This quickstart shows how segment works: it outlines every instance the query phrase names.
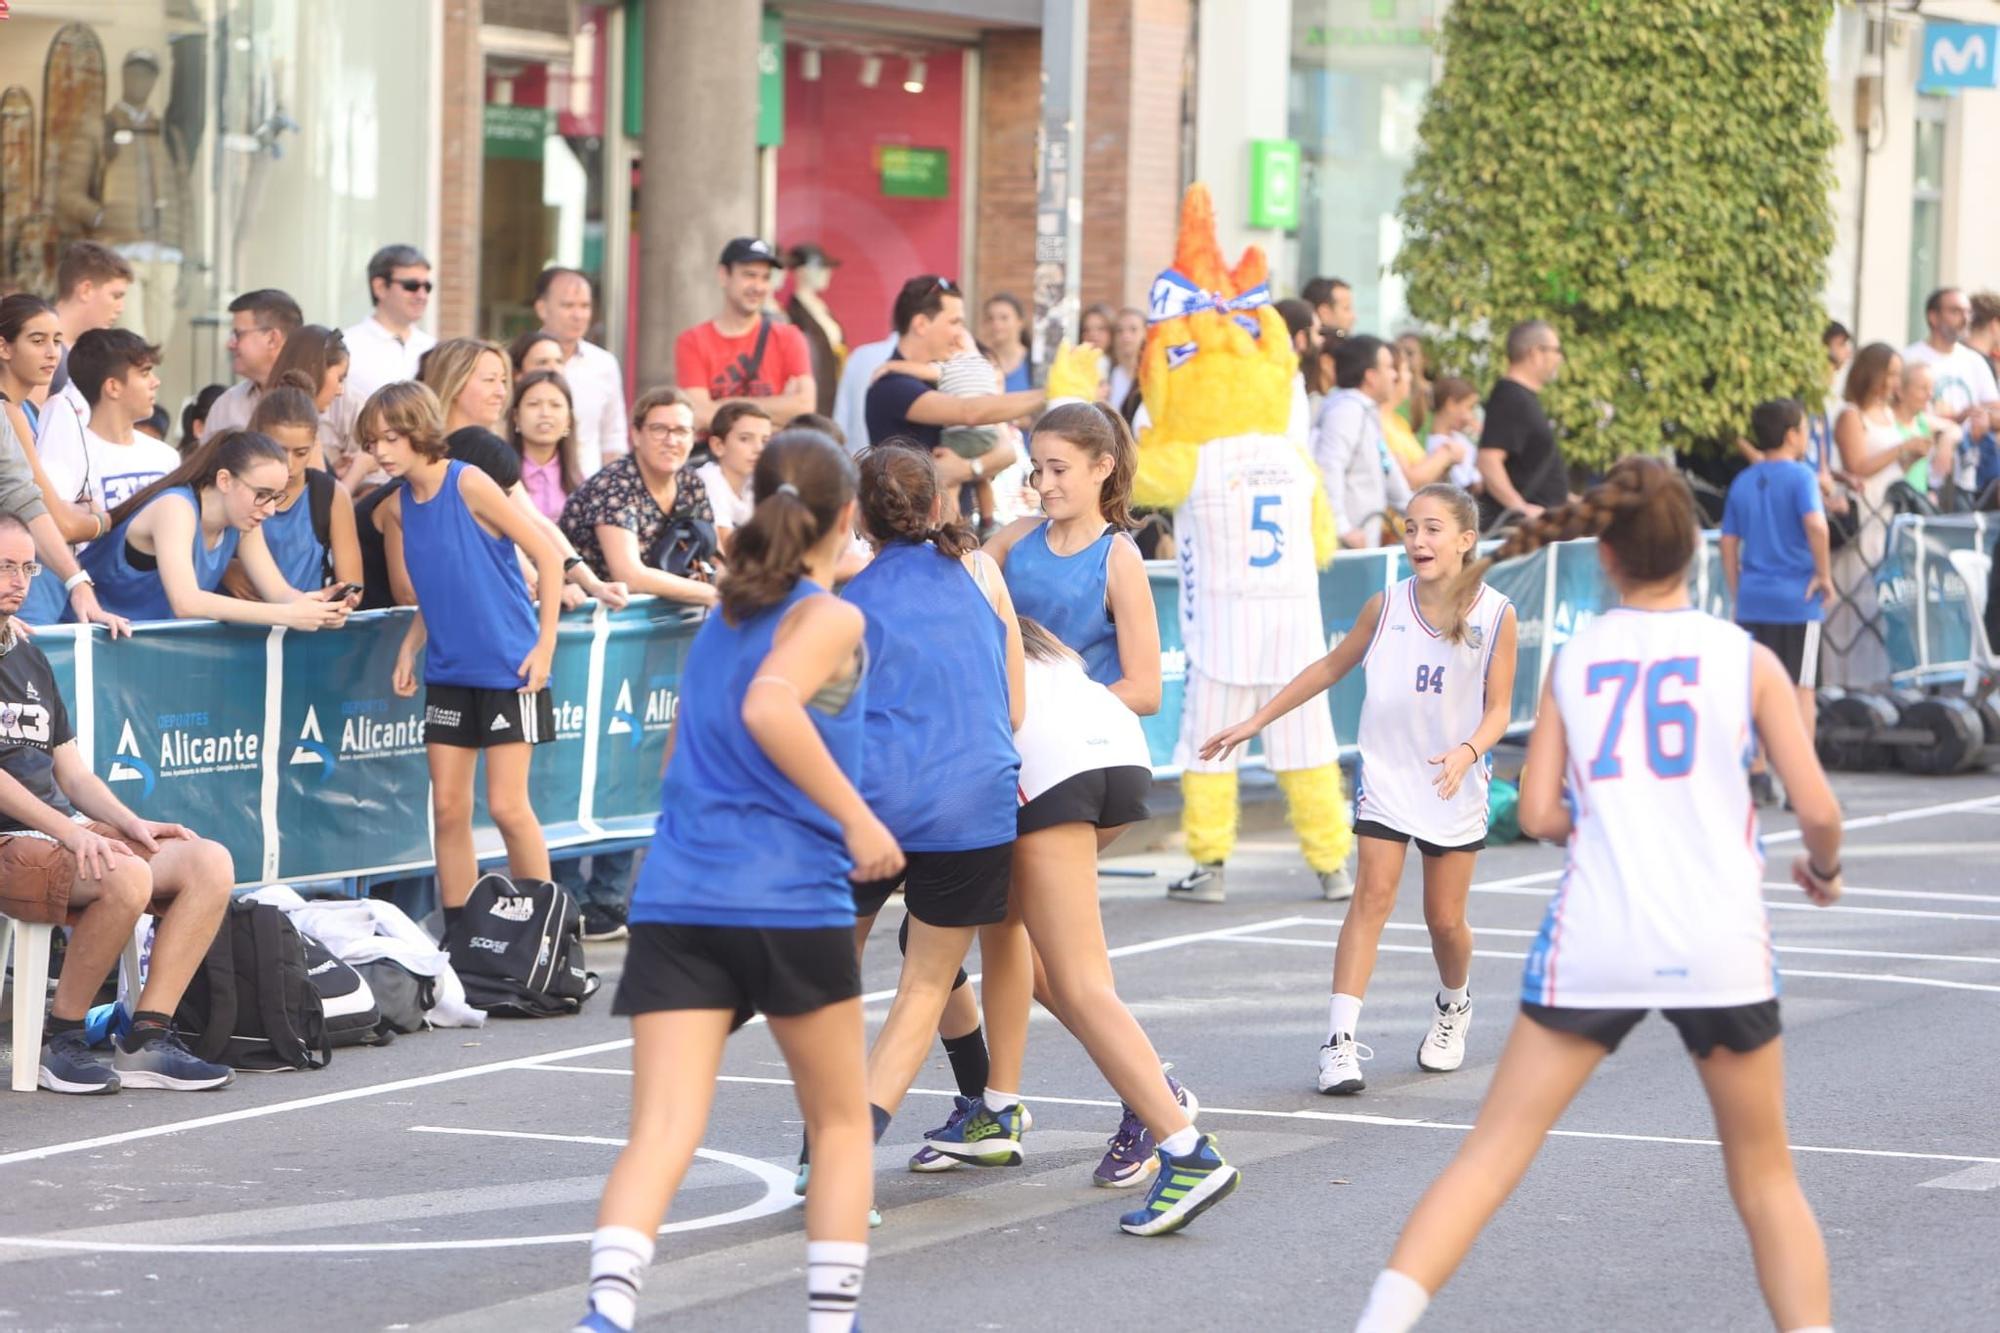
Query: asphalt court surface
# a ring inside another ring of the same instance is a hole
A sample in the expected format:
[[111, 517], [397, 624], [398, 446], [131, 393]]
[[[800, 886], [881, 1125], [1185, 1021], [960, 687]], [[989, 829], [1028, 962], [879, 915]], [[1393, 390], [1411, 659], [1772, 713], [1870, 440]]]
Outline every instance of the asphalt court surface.
[[[1024, 1090], [1037, 1120], [1021, 1167], [916, 1176], [903, 1163], [949, 1107], [950, 1071], [937, 1050], [877, 1154], [878, 1229], [862, 1307], [869, 1330], [1348, 1328], [1410, 1207], [1470, 1125], [1516, 1003], [1520, 969], [1560, 863], [1558, 850], [1524, 843], [1482, 854], [1473, 902], [1475, 1015], [1465, 1069], [1435, 1076], [1414, 1067], [1434, 982], [1413, 856], [1363, 1017], [1370, 1089], [1356, 1099], [1321, 1098], [1312, 1085], [1340, 905], [1323, 903], [1285, 834], [1245, 838], [1220, 907], [1163, 902], [1172, 852], [1107, 859], [1105, 914], [1123, 996], [1205, 1106], [1200, 1120], [1246, 1174], [1239, 1192], [1180, 1236], [1141, 1241], [1114, 1228], [1134, 1194], [1092, 1188], [1088, 1177], [1119, 1117], [1115, 1099], [1067, 1033], [1037, 1013]], [[0, 1093], [0, 1329], [263, 1328], [278, 1320], [332, 1329], [553, 1329], [582, 1310], [586, 1240], [604, 1174], [625, 1133], [630, 1049], [604, 995], [578, 1018], [416, 1034], [381, 1050], [344, 1051], [318, 1074], [243, 1075], [231, 1089], [200, 1095], [131, 1092], [96, 1100]], [[1788, 819], [1766, 818], [1773, 929], [1783, 976], [1791, 1124], [1800, 1175], [1828, 1236], [1840, 1329], [1992, 1329], [2000, 1306], [2000, 1061], [1993, 1056], [2000, 991], [2000, 778], [1837, 777], [1849, 821], [1846, 900], [1820, 912], [1786, 884]], [[1604, 1065], [1427, 1319], [1425, 1329], [1663, 1330], [1768, 1328], [1697, 1080], [1670, 1027], [1653, 1018]], [[641, 1327], [760, 1331], [801, 1326], [803, 1237], [789, 1182], [800, 1122], [774, 1043], [755, 1025], [731, 1041], [705, 1147], [671, 1215], [641, 1301]], [[886, 1012], [896, 953], [886, 932], [867, 960], [871, 1022]], [[593, 965], [614, 984], [623, 948], [592, 946]]]

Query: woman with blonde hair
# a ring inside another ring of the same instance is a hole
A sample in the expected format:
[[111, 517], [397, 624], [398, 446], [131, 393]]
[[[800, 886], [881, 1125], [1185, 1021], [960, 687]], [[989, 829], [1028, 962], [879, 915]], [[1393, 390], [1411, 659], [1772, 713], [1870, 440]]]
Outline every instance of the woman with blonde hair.
[[456, 338], [441, 342], [425, 356], [419, 378], [436, 395], [445, 412], [445, 432], [447, 436], [466, 426], [477, 426], [499, 435], [512, 392], [512, 371], [507, 352], [494, 342], [473, 338]]

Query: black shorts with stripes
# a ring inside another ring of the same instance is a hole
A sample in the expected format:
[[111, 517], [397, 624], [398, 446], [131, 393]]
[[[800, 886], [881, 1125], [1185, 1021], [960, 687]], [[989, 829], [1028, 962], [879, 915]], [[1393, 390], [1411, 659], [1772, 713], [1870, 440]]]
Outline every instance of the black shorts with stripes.
[[554, 740], [556, 731], [551, 691], [547, 687], [535, 692], [435, 684], [426, 686], [424, 742], [467, 749], [482, 749], [510, 743], [538, 744]]

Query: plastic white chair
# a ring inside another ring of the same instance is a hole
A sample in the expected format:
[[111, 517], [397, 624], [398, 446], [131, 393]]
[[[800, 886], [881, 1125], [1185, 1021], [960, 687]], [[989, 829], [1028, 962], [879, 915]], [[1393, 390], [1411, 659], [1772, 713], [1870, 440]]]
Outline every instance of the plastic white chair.
[[[11, 1088], [18, 1092], [32, 1092], [38, 1088], [39, 1056], [47, 1002], [48, 963], [53, 924], [18, 922], [0, 914], [0, 963], [11, 961], [13, 969], [13, 1007]], [[140, 956], [136, 933], [128, 940], [119, 964], [124, 984], [136, 998], [141, 982]]]

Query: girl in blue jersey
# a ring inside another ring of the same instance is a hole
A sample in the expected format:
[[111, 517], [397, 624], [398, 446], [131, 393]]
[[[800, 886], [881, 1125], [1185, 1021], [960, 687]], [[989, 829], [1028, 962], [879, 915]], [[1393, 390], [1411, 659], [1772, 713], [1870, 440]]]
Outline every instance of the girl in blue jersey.
[[631, 943], [613, 1011], [633, 1017], [634, 1069], [631, 1135], [608, 1180], [592, 1245], [590, 1311], [576, 1327], [596, 1333], [632, 1327], [641, 1270], [653, 1257], [654, 1237], [704, 1132], [726, 1037], [755, 1011], [765, 1013], [791, 1073], [817, 1161], [806, 1205], [810, 1326], [815, 1332], [851, 1329], [864, 1270], [873, 1173], [852, 884], [891, 878], [903, 868], [903, 853], [860, 796], [868, 663], [862, 611], [826, 591], [852, 536], [856, 474], [846, 453], [816, 431], [790, 430], [770, 441], [753, 474], [754, 514], [736, 532], [717, 614], [705, 619], [688, 652], [681, 685], [692, 705], [678, 712], [662, 787], [660, 820], [630, 906]]
[[[451, 930], [479, 875], [472, 828], [473, 786], [480, 757], [485, 754], [488, 810], [505, 843], [510, 876], [548, 881], [551, 862], [528, 795], [532, 747], [555, 738], [553, 706], [547, 687], [555, 646], [563, 572], [558, 552], [485, 473], [447, 457], [441, 410], [430, 389], [409, 380], [385, 386], [368, 399], [357, 418], [357, 439], [390, 475], [405, 482], [401, 508], [402, 551], [418, 604], [393, 665], [392, 686], [401, 698], [416, 694], [416, 654], [424, 653], [425, 741], [432, 788], [434, 855], [447, 932]], [[538, 608], [520, 577], [517, 550], [526, 554], [538, 572]]]
[[[981, 943], [990, 1040], [1005, 1067], [1018, 1068], [1023, 1058], [1032, 974], [1025, 933], [1007, 924], [1019, 762], [1012, 735], [1025, 707], [1020, 629], [1005, 581], [962, 522], [945, 518], [933, 459], [921, 449], [890, 443], [865, 453], [860, 468], [860, 516], [875, 556], [847, 587], [845, 598], [865, 611], [871, 675], [866, 723], [869, 761], [862, 793], [907, 854], [905, 875], [855, 885], [856, 912], [864, 933], [891, 892], [901, 885], [907, 906], [905, 958], [894, 1003], [869, 1055], [869, 1090], [879, 1136], [913, 1082], [949, 999], [967, 984], [962, 964], [976, 931]], [[991, 1067], [967, 993], [961, 1014], [944, 1028], [961, 1088], [953, 1118], [931, 1137], [950, 1138], [978, 1100], [1004, 1101], [981, 1076], [976, 1087], [965, 1086], [968, 1047], [978, 1042], [978, 1064]], [[1019, 1163], [1018, 1140], [979, 1144], [981, 1164]], [[933, 1170], [957, 1160], [927, 1145], [911, 1163], [916, 1170]]]
[[[262, 539], [260, 527], [283, 497], [287, 476], [285, 452], [266, 435], [224, 431], [205, 442], [175, 470], [144, 488], [110, 512], [111, 530], [86, 548], [79, 561], [96, 585], [101, 606], [134, 621], [208, 618], [232, 623], [274, 625], [306, 631], [343, 624], [349, 607], [326, 589], [303, 592], [286, 584]], [[218, 591], [232, 559], [238, 560], [260, 601], [242, 601]]]
[[[1098, 852], [1132, 822], [1145, 818], [1151, 769], [1138, 764], [1111, 765], [1037, 753], [1036, 764], [1061, 770], [1064, 777], [1019, 806], [1011, 917], [1024, 923], [1044, 975], [1035, 994], [1079, 1040], [1125, 1104], [1124, 1116], [1093, 1179], [1106, 1187], [1133, 1187], [1158, 1172], [1144, 1205], [1122, 1216], [1119, 1226], [1130, 1234], [1157, 1235], [1179, 1229], [1234, 1190], [1239, 1174], [1192, 1124], [1193, 1099], [1164, 1073], [1152, 1045], [1116, 991], [1096, 893]], [[1103, 404], [1070, 403], [1052, 409], [1036, 422], [1029, 449], [1045, 519], [1020, 521], [996, 536], [986, 549], [1000, 559], [1017, 609], [1081, 659], [1088, 676], [1135, 715], [1157, 712], [1161, 689], [1158, 628], [1144, 564], [1127, 534], [1136, 445], [1123, 418]], [[968, 1151], [1002, 1133], [1018, 1140], [1026, 1115], [1017, 1101], [1009, 1107], [976, 1106], [959, 1135]], [[995, 1059], [993, 1081], [1019, 1087], [1019, 1071]], [[956, 1145], [941, 1136], [934, 1144], [950, 1156]], [[1086, 743], [1080, 728], [1067, 728], [1077, 745]]]
[[1524, 999], [1476, 1122], [1453, 1161], [1419, 1202], [1371, 1293], [1356, 1333], [1400, 1333], [1412, 1327], [1530, 1165], [1543, 1139], [1595, 1069], [1650, 1008], [1661, 1008], [1690, 1050], [1713, 1109], [1731, 1193], [1750, 1235], [1761, 1288], [1779, 1331], [1827, 1333], [1832, 1318], [1824, 1241], [1791, 1166], [1784, 1115], [1782, 1042], [1763, 891], [1763, 858], [1745, 772], [1758, 738], [1791, 794], [1806, 852], [1792, 863], [1793, 880], [1822, 907], [1840, 897], [1841, 814], [1804, 731], [1790, 678], [1776, 656], [1738, 628], [1692, 608], [1686, 573], [1701, 541], [1691, 492], [1665, 464], [1637, 457], [1620, 463], [1581, 500], [1516, 528], [1495, 558], [1524, 554], [1549, 541], [1598, 535], [1600, 560], [1622, 603], [1580, 629], [1563, 647], [1544, 688], [1524, 772], [1519, 816], [1525, 832], [1567, 845], [1565, 874], [1524, 972]]
[[[301, 591], [317, 589], [333, 582], [356, 589], [347, 599], [350, 606], [358, 606], [364, 573], [351, 496], [331, 473], [310, 465], [319, 448], [318, 431], [320, 418], [309, 377], [303, 371], [288, 371], [264, 391], [252, 414], [250, 428], [273, 439], [286, 452], [289, 475], [284, 497], [259, 529], [266, 546], [288, 585]], [[255, 596], [239, 566], [228, 577], [229, 589], [239, 596]], [[325, 534], [317, 530], [315, 514], [324, 515]]]
[[1200, 750], [1204, 760], [1223, 756], [1299, 706], [1325, 706], [1321, 696], [1359, 666], [1369, 687], [1360, 722], [1361, 780], [1354, 827], [1360, 851], [1356, 891], [1342, 922], [1334, 959], [1327, 1039], [1319, 1048], [1317, 1086], [1321, 1094], [1352, 1095], [1366, 1088], [1359, 1061], [1374, 1054], [1355, 1040], [1364, 997], [1413, 839], [1422, 857], [1425, 916], [1440, 980], [1431, 1025], [1416, 1054], [1420, 1069], [1446, 1073], [1462, 1066], [1472, 1007], [1468, 979], [1475, 941], [1465, 913], [1476, 859], [1488, 831], [1488, 756], [1509, 725], [1516, 667], [1517, 620], [1509, 600], [1466, 569], [1478, 535], [1477, 507], [1470, 494], [1447, 482], [1422, 487], [1408, 504], [1403, 537], [1414, 575], [1364, 603], [1352, 629], [1320, 660], [1305, 668], [1252, 717], [1209, 738]]

